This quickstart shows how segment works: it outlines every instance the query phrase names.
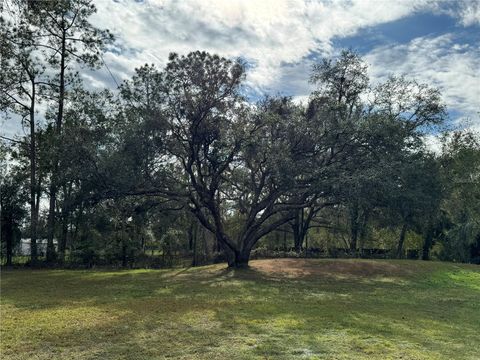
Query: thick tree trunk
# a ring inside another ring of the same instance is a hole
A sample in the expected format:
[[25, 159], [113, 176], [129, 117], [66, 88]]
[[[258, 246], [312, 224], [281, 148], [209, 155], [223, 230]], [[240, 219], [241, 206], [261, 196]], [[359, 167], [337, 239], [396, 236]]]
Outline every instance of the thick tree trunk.
[[126, 245], [124, 243], [122, 246], [122, 268], [126, 268], [128, 264], [127, 249]]
[[294, 231], [294, 244], [295, 252], [299, 253], [302, 251], [304, 239], [302, 237], [300, 233]]
[[7, 237], [6, 248], [6, 265], [7, 267], [11, 267], [12, 266], [13, 250], [13, 238], [11, 237]]
[[299, 209], [292, 225], [292, 227], [294, 238], [294, 246], [296, 252], [301, 252], [303, 248], [310, 225], [315, 212], [313, 208], [309, 208], [307, 212], [307, 216], [305, 218], [304, 209]]
[[403, 247], [405, 239], [407, 228], [407, 224], [405, 221], [404, 224], [402, 226], [399, 238], [396, 257], [398, 258], [402, 258], [403, 256]]
[[433, 237], [434, 233], [433, 228], [432, 226], [429, 226], [426, 233], [423, 246], [422, 253], [422, 260], [429, 260], [430, 258], [430, 251], [433, 244]]
[[58, 245], [58, 259], [60, 263], [63, 263], [65, 259], [65, 254], [67, 241], [68, 231], [68, 216], [65, 214], [63, 214], [62, 221], [62, 229]]
[[196, 253], [197, 243], [197, 237], [198, 229], [196, 224], [192, 222], [188, 232], [189, 242], [189, 249], [192, 253], [192, 265], [193, 267], [197, 265]]
[[[226, 244], [226, 242], [221, 239], [221, 235], [216, 235], [218, 236], [218, 240], [222, 248], [224, 254], [226, 258], [229, 268], [244, 268], [248, 267], [248, 264], [250, 257], [252, 246], [245, 246], [241, 249], [233, 248], [233, 249]], [[248, 244], [248, 241], [244, 241], [243, 244]]]
[[227, 256], [229, 267], [234, 268], [247, 268], [250, 258], [251, 252], [254, 246], [258, 239], [258, 238], [254, 237], [249, 238], [245, 238], [238, 243], [242, 244], [240, 248], [230, 249], [228, 257]]
[[193, 225], [191, 224], [189, 228], [187, 233], [188, 235], [189, 250], [192, 251], [193, 249]]
[[301, 252], [303, 244], [302, 228], [303, 218], [303, 209], [299, 210], [296, 211], [296, 215], [292, 224], [292, 229], [294, 241], [294, 246], [295, 250], [297, 253]]
[[365, 210], [363, 216], [363, 221], [362, 221], [359, 233], [359, 240], [360, 238], [359, 247], [359, 256], [362, 257], [363, 255], [363, 251], [367, 234], [367, 228], [370, 215], [370, 210]]
[[192, 265], [193, 267], [197, 266], [197, 237], [195, 236], [196, 237], [191, 240], [193, 240], [192, 247]]
[[475, 259], [480, 259], [480, 235], [479, 233], [476, 239], [476, 242], [472, 243], [470, 247], [469, 261], [471, 261]]
[[355, 256], [356, 255], [359, 226], [359, 209], [358, 204], [359, 203], [355, 202], [350, 209], [350, 250], [351, 254]]
[[308, 251], [309, 247], [308, 242], [308, 235], [306, 232], [304, 237], [305, 239], [305, 257], [309, 256], [308, 255]]
[[240, 251], [236, 251], [231, 255], [233, 255], [231, 259], [229, 260], [228, 265], [231, 268], [247, 268], [248, 266], [249, 261], [251, 252], [251, 249], [245, 249]]
[[3, 236], [5, 237], [6, 247], [6, 266], [8, 267], [12, 266], [13, 244], [13, 219], [10, 217], [6, 219], [6, 224]]

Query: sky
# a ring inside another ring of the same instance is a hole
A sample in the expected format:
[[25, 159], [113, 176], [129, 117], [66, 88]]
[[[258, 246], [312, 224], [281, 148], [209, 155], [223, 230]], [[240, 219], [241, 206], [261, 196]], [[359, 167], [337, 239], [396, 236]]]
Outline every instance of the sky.
[[[249, 64], [245, 89], [253, 98], [266, 94], [291, 96], [300, 101], [307, 98], [313, 87], [308, 81], [312, 64], [326, 57], [335, 57], [343, 49], [352, 49], [360, 53], [369, 66], [369, 73], [372, 83], [380, 82], [392, 74], [403, 75], [440, 88], [453, 125], [480, 128], [480, 0], [435, 1], [431, 0], [342, 0], [335, 1], [285, 0], [95, 0], [98, 11], [90, 21], [98, 27], [110, 29], [117, 39], [104, 55], [104, 60], [117, 82], [127, 79], [132, 75], [135, 68], [147, 63], [164, 67], [170, 52], [185, 54], [191, 51], [204, 50], [230, 58], [240, 57]], [[97, 70], [84, 72], [85, 83], [92, 88], [117, 87], [105, 66]], [[8, 120], [0, 123], [3, 133], [9, 135], [18, 133], [18, 125]]]

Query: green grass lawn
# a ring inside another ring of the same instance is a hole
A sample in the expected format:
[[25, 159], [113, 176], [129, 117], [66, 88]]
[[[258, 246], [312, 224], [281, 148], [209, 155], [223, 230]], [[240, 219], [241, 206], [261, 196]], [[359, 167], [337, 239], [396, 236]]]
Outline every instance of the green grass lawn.
[[463, 359], [480, 359], [480, 266], [445, 263], [412, 261], [324, 260], [285, 260], [253, 260], [251, 269], [228, 272], [223, 264], [182, 270], [143, 270], [117, 271], [25, 270], [3, 271], [1, 277], [1, 359]]

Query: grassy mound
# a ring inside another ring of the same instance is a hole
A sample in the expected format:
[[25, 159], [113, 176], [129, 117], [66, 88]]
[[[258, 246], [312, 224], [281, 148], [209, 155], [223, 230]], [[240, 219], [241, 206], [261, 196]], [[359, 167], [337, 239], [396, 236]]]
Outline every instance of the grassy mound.
[[479, 359], [480, 329], [480, 267], [437, 262], [397, 261], [277, 259], [253, 261], [249, 270], [229, 271], [222, 265], [179, 270], [85, 271], [3, 271], [1, 281], [1, 359], [317, 359]]

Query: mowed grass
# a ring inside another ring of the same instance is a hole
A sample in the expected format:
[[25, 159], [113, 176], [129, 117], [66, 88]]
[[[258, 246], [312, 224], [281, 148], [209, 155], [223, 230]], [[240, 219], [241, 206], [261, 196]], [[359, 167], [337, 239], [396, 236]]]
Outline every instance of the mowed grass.
[[480, 359], [480, 266], [445, 263], [410, 261], [326, 260], [253, 260], [250, 270], [228, 271], [224, 264], [179, 270], [84, 271], [45, 270], [31, 271], [24, 270], [2, 271], [1, 280], [1, 359], [8, 359]]

